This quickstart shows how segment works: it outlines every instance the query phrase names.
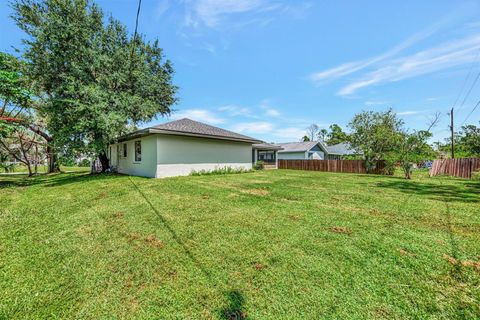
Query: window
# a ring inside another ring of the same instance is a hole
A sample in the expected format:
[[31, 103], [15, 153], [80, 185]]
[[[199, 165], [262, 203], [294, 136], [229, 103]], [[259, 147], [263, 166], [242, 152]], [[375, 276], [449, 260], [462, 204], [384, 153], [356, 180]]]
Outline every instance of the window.
[[141, 141], [135, 141], [135, 161], [137, 162], [141, 161]]
[[123, 157], [126, 158], [127, 156], [127, 145], [125, 142], [123, 145]]
[[258, 160], [266, 162], [274, 162], [275, 160], [275, 152], [273, 151], [258, 151]]

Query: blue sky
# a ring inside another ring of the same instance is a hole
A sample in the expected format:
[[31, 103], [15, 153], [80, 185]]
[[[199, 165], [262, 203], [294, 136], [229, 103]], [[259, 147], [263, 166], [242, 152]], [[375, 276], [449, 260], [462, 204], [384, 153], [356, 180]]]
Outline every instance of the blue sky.
[[[180, 88], [179, 95], [180, 101], [170, 119], [159, 119], [147, 125], [184, 117], [195, 119], [268, 141], [280, 142], [300, 140], [309, 124], [315, 123], [324, 128], [335, 122], [344, 128], [354, 114], [362, 110], [383, 110], [393, 107], [411, 129], [421, 129], [427, 126], [428, 118], [438, 111], [442, 113], [441, 123], [434, 129], [434, 140], [441, 140], [448, 135], [448, 111], [462, 91], [466, 93], [480, 69], [480, 3], [476, 1], [427, 0], [419, 1], [332, 1], [226, 0], [143, 0], [140, 16], [139, 31], [151, 40], [158, 38], [168, 59], [173, 62], [176, 72], [174, 81]], [[0, 50], [13, 52], [12, 47], [19, 47], [22, 34], [8, 17], [11, 12], [6, 0], [0, 3]], [[133, 33], [137, 0], [97, 0], [103, 10], [123, 22]], [[480, 97], [480, 82], [464, 102], [464, 93], [457, 104], [457, 124], [461, 125]], [[468, 123], [479, 123], [480, 108], [469, 117]]]

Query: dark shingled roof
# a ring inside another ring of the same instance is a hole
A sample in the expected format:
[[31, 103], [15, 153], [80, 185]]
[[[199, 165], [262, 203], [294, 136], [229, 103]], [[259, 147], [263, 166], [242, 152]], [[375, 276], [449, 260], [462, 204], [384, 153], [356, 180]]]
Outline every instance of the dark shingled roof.
[[200, 137], [225, 140], [238, 141], [252, 143], [262, 143], [260, 140], [223, 129], [185, 118], [178, 120], [139, 130], [119, 138], [118, 141], [123, 141], [150, 134], [156, 134], [154, 133], [165, 134], [180, 135]]
[[265, 143], [256, 143], [258, 144], [254, 144], [251, 146], [255, 149], [262, 150], [282, 150], [282, 147], [273, 144]]
[[317, 141], [310, 141], [306, 142], [297, 142], [279, 143], [275, 144], [283, 149], [283, 150], [279, 151], [280, 153], [299, 152], [305, 152], [311, 149], [316, 145], [318, 144], [323, 148], [321, 149], [325, 149], [324, 145], [321, 142]]
[[347, 143], [340, 143], [338, 144], [332, 145], [330, 146], [326, 146], [327, 150], [327, 152], [330, 154], [341, 155], [354, 155], [358, 153]]

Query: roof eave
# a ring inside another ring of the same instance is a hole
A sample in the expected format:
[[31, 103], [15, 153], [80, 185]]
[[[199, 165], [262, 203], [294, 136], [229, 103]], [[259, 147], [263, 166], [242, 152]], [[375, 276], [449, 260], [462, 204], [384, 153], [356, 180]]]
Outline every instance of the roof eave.
[[172, 135], [188, 136], [195, 137], [214, 139], [221, 140], [233, 141], [250, 143], [254, 144], [255, 143], [260, 143], [263, 141], [252, 139], [246, 139], [230, 137], [212, 135], [202, 134], [197, 134], [188, 132], [176, 131], [172, 131], [168, 130], [160, 129], [149, 128], [149, 133], [153, 134], [154, 133]]

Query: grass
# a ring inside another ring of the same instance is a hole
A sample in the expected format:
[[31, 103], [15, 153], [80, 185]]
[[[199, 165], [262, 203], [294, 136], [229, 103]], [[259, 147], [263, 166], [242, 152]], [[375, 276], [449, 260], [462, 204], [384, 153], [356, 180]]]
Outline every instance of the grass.
[[242, 174], [171, 178], [159, 180], [115, 175], [62, 174], [34, 177], [0, 176], [0, 319], [70, 318], [74, 319], [133, 318], [291, 319], [308, 318], [356, 319], [363, 318], [434, 318], [438, 319], [479, 318], [480, 311], [480, 183], [444, 177], [429, 178], [423, 173], [408, 181], [395, 177], [282, 170], [270, 170]]
[[[63, 172], [86, 172], [90, 171], [90, 167], [84, 167], [72, 166], [74, 167], [61, 166], [60, 169]], [[28, 173], [28, 168], [24, 165], [16, 165], [14, 168], [13, 173]], [[43, 165], [39, 165], [38, 168], [38, 173], [47, 173], [47, 166]], [[4, 174], [4, 172], [0, 170], [0, 174]], [[32, 166], [32, 171], [34, 171], [34, 166]]]

